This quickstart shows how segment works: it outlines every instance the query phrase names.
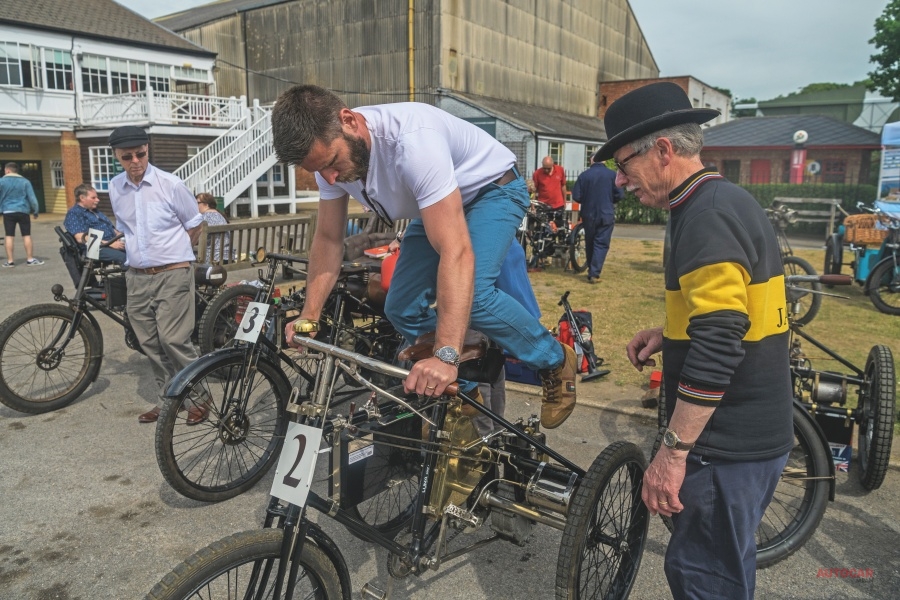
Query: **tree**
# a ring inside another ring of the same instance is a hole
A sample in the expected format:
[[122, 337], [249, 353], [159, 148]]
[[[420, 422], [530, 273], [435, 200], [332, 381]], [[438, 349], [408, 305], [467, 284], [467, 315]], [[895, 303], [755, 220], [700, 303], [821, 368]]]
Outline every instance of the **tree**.
[[871, 80], [870, 90], [880, 92], [884, 97], [889, 97], [896, 101], [900, 101], [900, 0], [890, 0], [883, 12], [874, 22], [875, 36], [868, 42], [874, 45], [878, 52], [870, 57], [870, 62], [875, 63], [877, 69], [868, 73]]

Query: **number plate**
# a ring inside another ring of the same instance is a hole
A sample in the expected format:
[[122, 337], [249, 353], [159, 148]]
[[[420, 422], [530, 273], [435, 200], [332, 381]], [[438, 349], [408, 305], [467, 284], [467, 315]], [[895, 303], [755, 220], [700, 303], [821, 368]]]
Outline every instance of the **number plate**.
[[99, 260], [99, 255], [101, 244], [103, 237], [103, 231], [91, 228], [85, 237], [84, 241], [86, 245], [86, 256], [90, 259]]
[[249, 302], [237, 331], [235, 334], [235, 339], [255, 343], [258, 337], [269, 309], [269, 305], [265, 303], [253, 302]]
[[284, 443], [276, 469], [275, 477], [271, 490], [271, 495], [300, 507], [304, 506], [309, 492], [319, 451], [322, 434], [322, 429], [292, 422], [288, 426]]

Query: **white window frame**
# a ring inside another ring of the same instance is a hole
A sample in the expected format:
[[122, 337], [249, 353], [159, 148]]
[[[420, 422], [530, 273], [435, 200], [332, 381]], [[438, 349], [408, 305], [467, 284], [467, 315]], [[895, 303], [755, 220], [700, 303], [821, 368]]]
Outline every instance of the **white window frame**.
[[62, 160], [50, 160], [51, 180], [51, 184], [54, 189], [64, 189], [65, 187], [64, 173]]
[[[278, 163], [272, 167], [273, 179], [273, 185], [276, 187], [282, 187], [285, 185], [284, 180], [284, 171], [282, 163]], [[268, 172], [266, 172], [257, 179], [257, 186], [268, 186]]]
[[91, 183], [92, 187], [97, 191], [109, 192], [109, 182], [119, 171], [116, 169], [117, 161], [112, 149], [107, 146], [91, 146], [89, 149], [89, 156]]
[[563, 163], [564, 155], [564, 148], [565, 144], [562, 142], [548, 142], [548, 155], [554, 160], [555, 164], [560, 165]]
[[585, 145], [585, 157], [584, 168], [586, 169], [590, 167], [592, 163], [592, 158], [595, 153], [599, 150], [599, 145]]

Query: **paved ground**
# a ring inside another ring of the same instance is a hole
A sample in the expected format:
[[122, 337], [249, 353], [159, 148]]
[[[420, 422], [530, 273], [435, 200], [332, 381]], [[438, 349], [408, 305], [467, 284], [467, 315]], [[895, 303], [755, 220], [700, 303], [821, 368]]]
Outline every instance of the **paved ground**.
[[[99, 378], [77, 402], [54, 413], [27, 417], [0, 405], [0, 589], [0, 600], [111, 600], [139, 598], [170, 569], [199, 548], [229, 534], [259, 527], [271, 482], [271, 475], [249, 492], [226, 502], [210, 505], [187, 500], [173, 491], [163, 479], [155, 460], [153, 425], [138, 425], [135, 417], [146, 409], [152, 381], [145, 359], [125, 347], [119, 327], [101, 316], [106, 352]], [[861, 489], [854, 474], [839, 475], [836, 498], [810, 542], [789, 559], [758, 574], [759, 598], [894, 598], [900, 582], [900, 469], [892, 467], [882, 488], [870, 494]], [[394, 598], [551, 599], [561, 532], [540, 525], [523, 548], [500, 542], [448, 563], [440, 571], [397, 583]], [[579, 386], [580, 407], [561, 428], [547, 432], [550, 445], [582, 466], [588, 466], [607, 444], [622, 439], [636, 443], [648, 454], [655, 434], [654, 411], [640, 408], [640, 388], [620, 388], [602, 381]], [[36, 255], [48, 261], [43, 267], [4, 269], [0, 273], [0, 321], [23, 306], [51, 301], [50, 286], [57, 281], [72, 289], [60, 260], [51, 227], [60, 220], [42, 217], [35, 227]], [[357, 540], [326, 519], [319, 519], [342, 551], [351, 569], [355, 591], [372, 578], [385, 582], [385, 553]], [[668, 534], [658, 520], [653, 520], [633, 599], [669, 598], [661, 570]], [[509, 417], [526, 416], [539, 410], [538, 398], [516, 387], [510, 393]], [[873, 578], [820, 577], [820, 569], [873, 569]], [[659, 235], [649, 229], [632, 235]], [[623, 236], [629, 228], [616, 227]]]

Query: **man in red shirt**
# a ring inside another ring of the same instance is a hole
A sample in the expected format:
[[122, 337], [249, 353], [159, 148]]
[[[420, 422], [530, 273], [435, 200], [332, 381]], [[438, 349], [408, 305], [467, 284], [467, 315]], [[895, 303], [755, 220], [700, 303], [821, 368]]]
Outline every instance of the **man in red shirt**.
[[566, 188], [566, 177], [564, 171], [561, 166], [555, 164], [553, 159], [549, 156], [543, 158], [542, 163], [542, 168], [536, 170], [533, 175], [533, 180], [536, 188], [538, 200], [553, 209], [559, 209], [563, 208], [565, 204]]

